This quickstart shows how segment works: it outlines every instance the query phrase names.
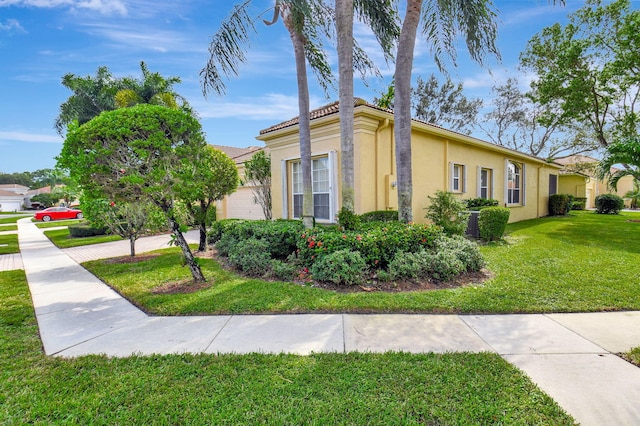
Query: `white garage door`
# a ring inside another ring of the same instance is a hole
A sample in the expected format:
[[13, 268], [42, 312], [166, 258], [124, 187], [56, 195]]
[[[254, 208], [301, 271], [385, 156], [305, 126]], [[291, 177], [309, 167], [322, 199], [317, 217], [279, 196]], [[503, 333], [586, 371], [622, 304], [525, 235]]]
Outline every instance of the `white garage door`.
[[227, 197], [226, 202], [226, 218], [253, 219], [264, 219], [264, 215], [261, 207], [253, 202], [253, 194], [250, 188], [244, 187], [240, 187], [236, 192]]
[[22, 203], [20, 202], [7, 201], [4, 201], [0, 202], [0, 211], [5, 212], [9, 212], [18, 211], [22, 210]]

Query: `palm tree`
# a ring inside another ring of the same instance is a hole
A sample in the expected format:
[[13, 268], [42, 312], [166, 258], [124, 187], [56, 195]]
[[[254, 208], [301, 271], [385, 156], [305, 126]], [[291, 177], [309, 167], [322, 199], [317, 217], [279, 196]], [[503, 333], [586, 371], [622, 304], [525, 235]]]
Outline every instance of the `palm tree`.
[[495, 22], [496, 14], [492, 9], [491, 0], [407, 0], [405, 17], [403, 21], [398, 45], [394, 78], [395, 86], [394, 113], [398, 191], [399, 219], [404, 222], [413, 221], [412, 202], [411, 122], [411, 81], [415, 44], [419, 25], [422, 19], [423, 24], [422, 33], [431, 45], [435, 61], [439, 68], [443, 71], [442, 53], [446, 54], [455, 66], [456, 54], [454, 43], [458, 35], [464, 35], [471, 58], [482, 64], [486, 52], [499, 56], [495, 43], [497, 26]]
[[[602, 180], [607, 180], [609, 186], [615, 190], [620, 179], [626, 176], [633, 176], [636, 180], [640, 180], [640, 138], [636, 137], [621, 141], [617, 141], [610, 144], [606, 149], [605, 155], [598, 165], [597, 172], [597, 177]], [[613, 167], [619, 164], [624, 165], [622, 169]]]
[[[281, 18], [290, 35], [294, 51], [298, 85], [299, 127], [300, 152], [303, 189], [303, 204], [302, 214], [305, 227], [313, 227], [313, 209], [311, 163], [311, 145], [309, 107], [309, 95], [306, 65], [307, 61], [318, 77], [318, 82], [326, 89], [331, 84], [332, 76], [326, 55], [322, 47], [322, 35], [328, 35], [330, 12], [320, 1], [288, 0], [276, 0], [272, 21], [262, 21], [269, 26]], [[213, 38], [209, 48], [210, 56], [206, 66], [201, 72], [204, 95], [209, 88], [222, 95], [225, 91], [225, 86], [222, 76], [237, 75], [239, 65], [246, 62], [245, 47], [248, 43], [250, 33], [256, 32], [253, 19], [248, 15], [248, 6], [252, 0], [248, 0], [241, 4], [235, 6], [231, 15], [222, 23], [220, 28]], [[325, 31], [319, 33], [318, 28]]]
[[358, 19], [366, 24], [371, 28], [382, 48], [387, 59], [391, 59], [393, 49], [399, 33], [395, 10], [391, 1], [335, 0], [335, 6], [339, 79], [339, 99], [342, 190], [341, 199], [342, 208], [354, 212], [354, 181], [353, 136], [354, 90], [353, 82], [354, 68], [360, 71], [364, 79], [367, 72], [371, 71], [378, 72], [374, 65], [370, 62], [366, 54], [358, 45], [354, 39], [353, 32], [354, 13], [357, 13]]

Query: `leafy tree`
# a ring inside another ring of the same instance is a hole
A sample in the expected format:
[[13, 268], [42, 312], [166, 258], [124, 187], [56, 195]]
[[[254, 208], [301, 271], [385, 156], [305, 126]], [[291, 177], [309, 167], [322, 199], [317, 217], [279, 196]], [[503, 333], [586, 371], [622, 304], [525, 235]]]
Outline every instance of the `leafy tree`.
[[206, 144], [200, 125], [194, 117], [182, 111], [154, 105], [141, 104], [134, 107], [105, 112], [82, 126], [71, 126], [58, 159], [58, 166], [69, 171], [71, 176], [81, 187], [89, 197], [110, 199], [117, 203], [147, 201], [155, 205], [164, 213], [171, 231], [196, 282], [206, 280], [185, 239], [175, 211], [175, 201], [180, 197], [179, 188], [187, 183], [182, 180], [183, 170], [188, 170], [203, 157]]
[[457, 198], [453, 193], [444, 191], [437, 190], [434, 197], [428, 196], [431, 203], [427, 208], [427, 213], [425, 217], [431, 220], [435, 225], [440, 226], [447, 235], [464, 235], [467, 227], [470, 214], [467, 210], [465, 202]]
[[493, 143], [536, 156], [544, 156], [548, 158], [553, 158], [565, 153], [573, 154], [592, 151], [597, 149], [594, 139], [586, 136], [583, 129], [567, 124], [561, 124], [560, 115], [557, 103], [542, 105], [534, 102], [535, 95], [533, 91], [526, 93], [521, 91], [515, 78], [508, 78], [506, 82], [492, 87], [493, 97], [489, 112], [485, 114], [485, 119], [477, 125]]
[[569, 23], [564, 26], [558, 24], [545, 28], [530, 40], [520, 58], [522, 66], [537, 75], [532, 84], [535, 102], [544, 106], [557, 104], [558, 108], [543, 114], [542, 119], [548, 121], [558, 117], [561, 124], [576, 122], [591, 129], [601, 147], [607, 147], [611, 140], [629, 138], [638, 134], [639, 123], [637, 99], [640, 95], [640, 56], [636, 53], [640, 42], [640, 10], [631, 10], [630, 0], [616, 0], [606, 4], [599, 0], [588, 0], [584, 7], [569, 16]]
[[245, 179], [252, 187], [254, 203], [261, 207], [266, 220], [272, 220], [272, 214], [271, 179], [271, 161], [270, 156], [263, 151], [257, 151], [244, 165], [245, 175]]
[[19, 173], [4, 173], [0, 174], [0, 184], [15, 184], [24, 186], [31, 187], [32, 183], [32, 179], [29, 172], [23, 172]]
[[[619, 181], [626, 176], [632, 176], [636, 180], [640, 180], [640, 138], [637, 137], [611, 143], [607, 148], [603, 158], [600, 162], [597, 169], [597, 177], [602, 180], [607, 180], [609, 187], [616, 189]], [[624, 169], [615, 168], [614, 166], [620, 164], [624, 165]]]
[[192, 164], [179, 170], [177, 175], [182, 183], [177, 189], [178, 196], [185, 204], [187, 210], [199, 228], [199, 251], [205, 251], [207, 239], [207, 226], [210, 225], [211, 212], [215, 207], [215, 201], [221, 199], [226, 195], [233, 193], [239, 184], [237, 167], [228, 155], [208, 144], [203, 152], [199, 153], [198, 157]]
[[428, 80], [424, 81], [421, 77], [417, 78], [416, 87], [411, 90], [416, 117], [429, 123], [448, 128], [455, 131], [470, 134], [476, 121], [476, 117], [483, 104], [481, 99], [468, 99], [463, 93], [463, 83], [454, 84], [449, 76], [442, 85], [432, 73]]
[[489, 0], [471, 0], [465, 1], [445, 0], [441, 1], [407, 0], [405, 16], [401, 28], [396, 57], [394, 113], [398, 191], [399, 219], [405, 223], [413, 220], [412, 203], [411, 123], [411, 80], [415, 45], [419, 24], [423, 22], [422, 33], [431, 47], [438, 68], [443, 69], [442, 55], [446, 54], [455, 66], [456, 58], [456, 50], [454, 45], [459, 35], [463, 36], [472, 59], [482, 63], [486, 53], [499, 55], [495, 45], [496, 31], [495, 13]]
[[51, 207], [55, 205], [60, 201], [61, 197], [59, 193], [41, 193], [31, 197], [31, 201], [35, 203], [35, 202], [39, 203], [45, 207]]

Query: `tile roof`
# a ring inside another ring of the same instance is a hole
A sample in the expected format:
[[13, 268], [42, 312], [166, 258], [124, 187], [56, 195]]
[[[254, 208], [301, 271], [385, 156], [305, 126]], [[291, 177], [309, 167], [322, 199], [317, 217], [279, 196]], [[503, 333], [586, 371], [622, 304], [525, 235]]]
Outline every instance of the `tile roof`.
[[237, 164], [243, 163], [249, 159], [256, 153], [262, 150], [267, 150], [264, 147], [252, 146], [245, 148], [227, 146], [217, 145], [211, 145], [215, 148], [225, 153]]
[[[546, 159], [529, 154], [524, 153], [505, 146], [503, 146], [445, 128], [423, 120], [412, 118], [412, 122], [420, 123], [424, 125], [456, 134], [469, 138], [503, 149], [525, 156], [553, 164], [555, 161], [550, 161]], [[339, 112], [339, 100], [311, 111], [310, 112], [310, 120], [328, 116]], [[299, 116], [292, 119], [275, 125], [260, 131], [260, 135], [262, 135], [299, 124]], [[354, 97], [354, 107], [365, 106], [377, 110], [393, 114], [393, 110], [379, 107], [369, 103], [363, 99]], [[557, 166], [560, 164], [554, 164]]]

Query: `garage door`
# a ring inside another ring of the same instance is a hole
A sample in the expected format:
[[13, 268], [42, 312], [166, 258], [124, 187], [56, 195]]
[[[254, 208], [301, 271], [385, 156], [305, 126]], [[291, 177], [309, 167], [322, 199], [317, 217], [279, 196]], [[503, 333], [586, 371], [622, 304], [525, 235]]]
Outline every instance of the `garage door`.
[[236, 192], [227, 197], [225, 201], [226, 206], [226, 218], [253, 219], [264, 219], [264, 215], [261, 207], [253, 202], [253, 194], [250, 188], [244, 187], [240, 187]]
[[22, 203], [20, 202], [2, 201], [4, 202], [0, 202], [0, 211], [5, 212], [9, 212], [18, 211], [22, 210]]

